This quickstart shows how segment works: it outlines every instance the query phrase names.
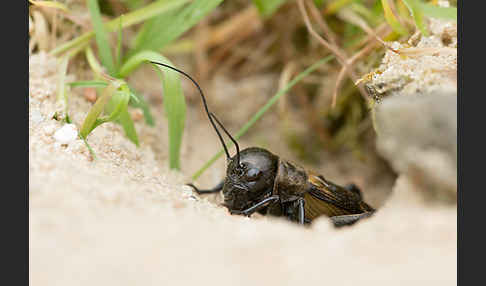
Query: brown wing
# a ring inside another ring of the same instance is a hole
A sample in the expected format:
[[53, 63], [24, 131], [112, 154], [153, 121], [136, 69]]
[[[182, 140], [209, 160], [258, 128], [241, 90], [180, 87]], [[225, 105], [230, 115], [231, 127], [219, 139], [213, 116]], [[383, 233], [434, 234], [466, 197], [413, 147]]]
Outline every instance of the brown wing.
[[363, 201], [358, 193], [353, 192], [324, 179], [324, 177], [309, 172], [308, 181], [310, 186], [304, 195], [305, 203], [305, 208], [306, 218], [311, 220], [321, 215], [332, 216], [356, 214], [359, 214], [364, 212], [373, 211], [373, 209]]

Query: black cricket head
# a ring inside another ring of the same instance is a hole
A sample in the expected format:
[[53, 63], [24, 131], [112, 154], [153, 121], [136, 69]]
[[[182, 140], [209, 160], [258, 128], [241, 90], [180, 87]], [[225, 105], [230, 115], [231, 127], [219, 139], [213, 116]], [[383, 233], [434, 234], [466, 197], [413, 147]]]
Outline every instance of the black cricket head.
[[[278, 167], [278, 157], [266, 150], [261, 148], [248, 148], [240, 152], [239, 147], [237, 142], [226, 129], [213, 113], [208, 110], [207, 104], [201, 88], [193, 78], [184, 72], [166, 64], [152, 61], [151, 63], [166, 67], [176, 71], [184, 75], [192, 81], [199, 90], [205, 109], [211, 124], [216, 132], [224, 149], [227, 159], [227, 175], [223, 187], [224, 205], [230, 210], [242, 210], [249, 207], [271, 195]], [[231, 158], [226, 145], [214, 121], [215, 121], [236, 146], [236, 155]]]
[[264, 149], [255, 147], [250, 147], [240, 152], [240, 162], [234, 157], [228, 160], [226, 176], [223, 187], [224, 205], [230, 210], [243, 210], [252, 206], [266, 198], [270, 197], [273, 191], [274, 181], [277, 174], [279, 160], [277, 156]]

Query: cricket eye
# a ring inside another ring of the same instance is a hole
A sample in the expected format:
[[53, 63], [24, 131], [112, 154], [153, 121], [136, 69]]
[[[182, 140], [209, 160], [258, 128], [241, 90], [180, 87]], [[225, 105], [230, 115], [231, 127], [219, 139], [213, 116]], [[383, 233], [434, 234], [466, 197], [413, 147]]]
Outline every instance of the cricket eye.
[[241, 176], [245, 174], [246, 166], [244, 164], [240, 164], [242, 165], [236, 166], [233, 170], [233, 172], [239, 176]]
[[247, 181], [255, 181], [260, 177], [261, 173], [262, 172], [258, 169], [256, 168], [252, 168], [247, 171], [246, 176]]

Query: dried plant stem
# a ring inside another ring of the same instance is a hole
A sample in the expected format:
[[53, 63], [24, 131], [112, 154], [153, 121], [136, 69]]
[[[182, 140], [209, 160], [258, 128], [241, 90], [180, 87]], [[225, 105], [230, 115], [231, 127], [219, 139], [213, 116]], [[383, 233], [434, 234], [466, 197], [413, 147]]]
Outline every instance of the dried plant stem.
[[54, 47], [57, 45], [57, 35], [58, 17], [58, 13], [57, 9], [55, 9], [52, 16], [52, 20], [51, 37], [51, 46]]
[[335, 85], [332, 98], [331, 106], [333, 109], [336, 105], [337, 97], [337, 93], [339, 89], [340, 85], [343, 80], [346, 70], [347, 72], [346, 66], [343, 66], [339, 73], [335, 83]]
[[313, 17], [324, 33], [329, 40], [331, 44], [337, 46], [337, 43], [336, 36], [326, 23], [322, 18], [320, 15], [320, 11], [318, 9], [315, 5], [308, 5], [311, 13]]
[[[344, 52], [340, 48], [335, 45], [333, 45], [320, 36], [313, 28], [308, 15], [305, 8], [304, 4], [304, 0], [298, 0], [297, 2], [307, 28], [310, 34], [316, 38], [319, 42], [333, 53], [335, 54], [337, 59], [340, 63], [342, 67], [340, 74], [343, 74], [340, 79], [341, 81], [345, 74], [349, 76], [354, 83], [358, 78], [356, 74], [352, 68], [350, 68], [351, 63], [347, 58]], [[339, 77], [338, 75], [338, 80], [336, 83], [335, 89], [333, 95], [333, 101], [334, 103], [337, 96], [337, 89], [340, 86]], [[358, 89], [363, 97], [366, 99], [368, 95], [362, 86], [358, 86]]]
[[[168, 3], [164, 1], [157, 1], [147, 5], [139, 9], [123, 15], [123, 21], [122, 26], [123, 28], [137, 24], [156, 16], [162, 13], [176, 9], [180, 7], [190, 0], [181, 0], [179, 1], [174, 1]], [[57, 47], [49, 52], [50, 55], [58, 55], [63, 53], [76, 47], [90, 42], [90, 41], [95, 35], [94, 31], [86, 32], [72, 40]], [[117, 18], [105, 23], [106, 29], [110, 32], [115, 30], [119, 28], [119, 17]]]
[[[296, 63], [291, 61], [286, 64], [280, 76], [278, 85], [278, 89], [280, 90], [284, 88], [289, 82], [291, 80], [291, 76], [294, 74], [296, 67]], [[278, 100], [278, 113], [280, 118], [284, 118], [287, 112], [287, 97], [283, 97], [279, 102]]]
[[368, 34], [367, 42], [373, 38], [380, 43], [386, 48], [398, 54], [397, 50], [393, 49], [378, 36], [377, 31], [375, 31], [369, 27], [367, 23], [358, 15], [351, 10], [349, 9], [344, 9], [338, 13], [338, 16], [344, 20], [345, 20], [359, 27]]
[[457, 50], [456, 48], [446, 47], [438, 47], [440, 48], [435, 47], [421, 48], [412, 47], [410, 48], [402, 48], [398, 50], [399, 54], [411, 57], [424, 55], [445, 54], [457, 54]]
[[391, 29], [387, 23], [383, 23], [377, 27], [374, 31], [374, 34], [372, 35], [368, 34], [366, 38], [362, 39], [357, 45], [356, 43], [356, 47], [360, 47], [365, 45], [370, 42], [374, 37], [375, 39], [375, 35], [380, 38], [387, 34], [391, 31]]
[[217, 28], [215, 30], [210, 36], [207, 45], [212, 46], [217, 43], [221, 43], [222, 45], [216, 49], [211, 57], [208, 69], [212, 70], [221, 65], [221, 61], [227, 54], [229, 52], [235, 49], [240, 42], [249, 37], [261, 29], [263, 24], [256, 9], [252, 4], [247, 8], [222, 24]]
[[332, 45], [318, 34], [313, 28], [308, 15], [305, 8], [304, 4], [304, 0], [299, 0], [297, 1], [301, 14], [303, 15], [304, 21], [308, 30], [310, 34], [316, 38], [319, 42], [333, 53], [335, 54], [337, 59], [340, 63], [344, 65], [346, 61], [346, 58], [342, 51], [338, 48], [336, 46]]
[[215, 47], [220, 45], [228, 41], [233, 38], [235, 34], [241, 32], [241, 30], [250, 27], [254, 29], [259, 29], [264, 25], [259, 15], [257, 10], [254, 5], [249, 5], [247, 8], [219, 24], [214, 28], [211, 31], [207, 39], [206, 45], [209, 47]]

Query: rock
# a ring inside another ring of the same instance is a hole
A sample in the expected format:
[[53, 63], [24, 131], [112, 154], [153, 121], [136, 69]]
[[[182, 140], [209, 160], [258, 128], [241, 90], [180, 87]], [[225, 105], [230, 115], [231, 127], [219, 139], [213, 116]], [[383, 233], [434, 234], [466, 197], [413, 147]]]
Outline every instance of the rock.
[[414, 35], [405, 43], [394, 42], [389, 45], [397, 52], [387, 50], [381, 64], [376, 70], [365, 76], [364, 81], [368, 81], [365, 86], [366, 89], [374, 100], [379, 101], [388, 96], [392, 96], [398, 93], [402, 95], [419, 93], [446, 92], [457, 92], [457, 25], [455, 22], [430, 19], [429, 26], [430, 35], [426, 37], [419, 34]]
[[76, 140], [78, 135], [77, 129], [75, 125], [73, 124], [66, 124], [54, 133], [54, 139], [59, 143], [62, 145], [65, 145]]
[[377, 151], [388, 160], [396, 172], [407, 177], [424, 194], [424, 198], [429, 199], [452, 202], [456, 202], [457, 181], [457, 94], [448, 94], [434, 93], [436, 94], [399, 96], [389, 97], [375, 108], [375, 120], [377, 135]]
[[408, 187], [410, 192], [420, 193], [423, 200], [438, 202], [456, 202], [457, 188], [457, 26], [455, 22], [433, 19], [429, 19], [429, 29], [430, 35], [426, 37], [417, 33], [405, 43], [394, 42], [390, 46], [399, 53], [388, 50], [379, 68], [368, 75], [366, 87], [374, 101], [372, 114], [374, 127], [377, 133], [377, 150], [391, 165], [398, 174], [401, 185], [397, 179], [396, 185], [402, 186], [393, 190], [404, 192]]

